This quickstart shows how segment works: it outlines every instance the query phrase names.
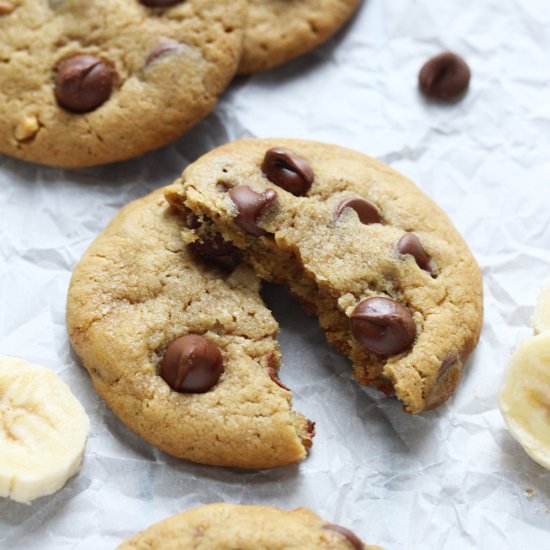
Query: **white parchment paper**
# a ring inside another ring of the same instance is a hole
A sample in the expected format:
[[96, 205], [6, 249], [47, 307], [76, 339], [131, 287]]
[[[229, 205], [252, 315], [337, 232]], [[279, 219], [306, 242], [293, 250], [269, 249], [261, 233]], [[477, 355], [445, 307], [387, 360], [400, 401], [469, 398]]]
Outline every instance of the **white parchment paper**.
[[[55, 171], [0, 156], [0, 355], [16, 355], [53, 368], [71, 387], [91, 416], [92, 428], [81, 472], [58, 493], [26, 505], [0, 500], [0, 549], [110, 549], [130, 535], [163, 518], [193, 506], [218, 501], [311, 508], [326, 519], [349, 527], [366, 541], [394, 549], [550, 549], [550, 474], [532, 461], [507, 432], [497, 407], [497, 395], [511, 352], [530, 331], [530, 320], [538, 291], [550, 280], [550, 3], [545, 0], [368, 0], [345, 31], [315, 52], [284, 67], [234, 83], [212, 115], [170, 147], [135, 160], [106, 167], [76, 171]], [[95, 394], [88, 376], [69, 347], [64, 321], [66, 292], [72, 268], [91, 241], [123, 204], [175, 179], [190, 161], [217, 145], [242, 136], [308, 138], [337, 143], [377, 156], [414, 180], [445, 209], [474, 251], [484, 273], [486, 316], [480, 343], [469, 362], [456, 396], [436, 411], [412, 418], [403, 413], [399, 404], [351, 381], [349, 362], [328, 348], [314, 320], [306, 317], [282, 289], [268, 286], [264, 296], [281, 324], [284, 358], [281, 379], [294, 390], [296, 408], [318, 422], [312, 455], [300, 465], [271, 471], [249, 472], [203, 466], [179, 461], [161, 453], [127, 430]], [[453, 49], [467, 59], [474, 75], [465, 100], [453, 106], [430, 105], [419, 96], [415, 82], [422, 62], [444, 49]]]

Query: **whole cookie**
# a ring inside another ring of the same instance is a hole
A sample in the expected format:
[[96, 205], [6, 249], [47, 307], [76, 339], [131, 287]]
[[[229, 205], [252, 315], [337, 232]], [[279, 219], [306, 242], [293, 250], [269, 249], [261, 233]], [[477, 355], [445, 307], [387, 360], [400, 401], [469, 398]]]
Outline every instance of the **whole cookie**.
[[373, 385], [391, 395], [395, 391], [408, 413], [418, 413], [441, 404], [456, 390], [464, 361], [478, 341], [482, 319], [482, 276], [470, 251], [445, 214], [411, 182], [384, 165], [364, 155], [332, 145], [304, 141], [278, 140], [241, 140], [216, 149], [187, 168], [181, 179], [178, 199], [191, 209], [199, 221], [188, 237], [203, 241], [215, 230], [243, 251], [244, 258], [261, 278], [286, 283], [308, 311], [316, 314], [329, 342], [352, 359], [354, 376], [362, 383]]
[[161, 550], [180, 548], [192, 548], [198, 550], [220, 550], [225, 549], [256, 550], [260, 548], [266, 550], [352, 550], [382, 550], [378, 547], [366, 545], [351, 531], [343, 527], [326, 522], [309, 510], [304, 508], [288, 511], [269, 506], [253, 506], [219, 503], [204, 506], [178, 514], [152, 526], [120, 545], [118, 550], [143, 549], [155, 548]]
[[249, 74], [277, 66], [313, 49], [331, 37], [351, 17], [361, 0], [249, 0], [248, 24], [245, 32], [243, 53], [238, 70], [239, 74]]
[[180, 135], [212, 110], [219, 96], [235, 73], [242, 49], [242, 26], [246, 16], [246, 0], [232, 0], [231, 9], [218, 0], [8, 0], [0, 13], [0, 152], [18, 158], [59, 167], [84, 167], [126, 159], [163, 146]]
[[123, 208], [87, 251], [74, 271], [68, 295], [67, 320], [71, 342], [91, 376], [96, 390], [126, 425], [155, 446], [174, 456], [208, 464], [254, 468], [274, 467], [303, 460], [313, 435], [313, 424], [291, 408], [291, 393], [278, 382], [279, 350], [275, 337], [279, 328], [259, 296], [259, 282], [245, 266], [230, 271], [207, 267], [198, 261], [181, 239], [186, 216], [169, 206], [160, 190]]

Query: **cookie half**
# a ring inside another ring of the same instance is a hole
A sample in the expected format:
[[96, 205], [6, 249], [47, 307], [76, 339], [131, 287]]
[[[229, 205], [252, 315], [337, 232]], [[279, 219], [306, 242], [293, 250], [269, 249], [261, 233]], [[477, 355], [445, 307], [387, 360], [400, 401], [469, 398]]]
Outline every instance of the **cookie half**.
[[248, 22], [245, 33], [243, 53], [238, 70], [239, 74], [249, 74], [275, 67], [311, 50], [327, 40], [342, 27], [358, 7], [360, 0], [249, 0]]
[[54, 166], [78, 168], [127, 159], [164, 145], [178, 137], [212, 110], [219, 96], [234, 75], [241, 55], [243, 22], [246, 18], [246, 0], [233, 0], [229, 10], [224, 2], [212, 0], [44, 0], [6, 0], [0, 13], [0, 152], [18, 158]]
[[179, 182], [179, 200], [194, 212], [199, 222], [188, 238], [201, 242], [217, 232], [242, 250], [245, 261], [264, 279], [287, 284], [308, 312], [316, 314], [329, 342], [352, 359], [354, 376], [362, 383], [375, 386], [389, 394], [396, 393], [408, 413], [418, 413], [441, 404], [455, 391], [465, 360], [478, 341], [482, 319], [482, 283], [480, 271], [467, 246], [443, 211], [411, 182], [384, 165], [364, 155], [336, 146], [297, 140], [250, 140], [238, 141], [216, 149], [187, 168]]
[[313, 435], [313, 424], [291, 408], [291, 392], [277, 381], [280, 355], [276, 339], [278, 326], [259, 296], [259, 282], [249, 269], [243, 266], [231, 272], [208, 267], [196, 260], [183, 242], [184, 216], [167, 204], [161, 189], [123, 208], [87, 251], [73, 273], [68, 296], [67, 323], [72, 344], [92, 378], [96, 391], [127, 426], [152, 444], [173, 456], [208, 464], [253, 468], [268, 468], [300, 461], [305, 457]]
[[326, 522], [309, 510], [304, 508], [288, 511], [269, 506], [253, 506], [219, 503], [204, 506], [178, 514], [152, 526], [120, 545], [118, 550], [143, 549], [159, 549], [192, 548], [198, 550], [218, 550], [232, 548], [243, 550], [255, 550], [259, 548], [266, 550], [284, 549], [289, 550], [382, 550], [378, 547], [365, 545], [354, 533], [343, 527]]

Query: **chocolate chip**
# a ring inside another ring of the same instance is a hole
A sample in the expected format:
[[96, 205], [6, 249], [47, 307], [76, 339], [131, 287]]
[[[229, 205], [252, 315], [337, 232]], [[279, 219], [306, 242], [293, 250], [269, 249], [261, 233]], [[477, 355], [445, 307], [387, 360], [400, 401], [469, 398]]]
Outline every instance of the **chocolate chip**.
[[350, 544], [355, 550], [363, 550], [364, 546], [361, 540], [351, 531], [341, 526], [333, 524], [328, 524], [323, 526], [324, 529], [330, 530], [335, 532], [343, 536]]
[[408, 309], [392, 299], [384, 297], [374, 297], [362, 301], [357, 305], [352, 314], [350, 320], [351, 331], [354, 338], [364, 349], [381, 355], [395, 355], [410, 348], [416, 338], [416, 327], [413, 319]]
[[464, 60], [456, 54], [449, 52], [445, 52], [427, 61], [422, 68], [419, 75], [419, 85], [421, 90], [428, 98], [443, 101], [452, 101], [458, 99], [468, 88], [471, 75], [470, 69]]
[[363, 224], [367, 224], [382, 223], [382, 219], [376, 206], [370, 202], [361, 198], [357, 197], [343, 200], [337, 207], [335, 211], [336, 219], [339, 219], [342, 215], [345, 209], [349, 208], [355, 211]]
[[92, 111], [104, 103], [110, 96], [113, 85], [113, 72], [104, 61], [94, 56], [86, 55], [78, 55], [64, 60], [58, 65], [55, 83], [56, 87], [55, 92], [56, 98], [60, 105], [71, 111], [82, 113]]
[[404, 255], [412, 255], [414, 258], [419, 268], [429, 273], [434, 277], [434, 273], [430, 258], [424, 249], [419, 238], [413, 233], [406, 233], [398, 242], [397, 247], [399, 252]]
[[285, 390], [290, 391], [290, 389], [283, 384], [280, 380], [276, 371], [272, 368], [270, 368], [269, 371], [269, 375], [272, 381], [280, 387]]
[[177, 339], [168, 346], [161, 363], [160, 375], [173, 390], [180, 392], [205, 393], [216, 385], [223, 371], [223, 360], [221, 352], [218, 346], [202, 336], [196, 335], [187, 335]]
[[8, 1], [0, 0], [0, 15], [7, 15], [13, 12], [15, 8], [15, 5]]
[[187, 221], [186, 226], [191, 229], [198, 229], [201, 225], [199, 218], [193, 213], [189, 211], [188, 212]]
[[262, 193], [256, 192], [246, 185], [243, 185], [232, 188], [229, 192], [229, 196], [237, 208], [238, 213], [235, 219], [236, 223], [246, 232], [253, 235], [258, 236], [266, 234], [264, 230], [258, 227], [257, 222], [267, 208], [277, 199], [277, 195], [276, 191], [269, 189]]
[[300, 196], [305, 195], [313, 183], [314, 175], [312, 168], [306, 161], [296, 156], [286, 149], [280, 148], [273, 148], [267, 151], [262, 164], [262, 170], [268, 179], [275, 184], [296, 196]]
[[176, 41], [170, 40], [158, 45], [151, 51], [146, 60], [145, 64], [148, 65], [155, 60], [160, 57], [168, 53], [177, 53], [183, 51], [188, 47], [186, 45]]
[[206, 258], [216, 258], [229, 255], [235, 253], [238, 249], [229, 241], [225, 241], [220, 234], [213, 234], [213, 235], [191, 243], [189, 246], [194, 252]]
[[306, 432], [312, 437], [316, 436], [315, 435], [315, 427], [316, 423], [310, 420], [307, 421]]
[[441, 364], [440, 369], [438, 373], [437, 380], [438, 381], [443, 378], [450, 368], [458, 362], [458, 355], [450, 354], [444, 358]]
[[185, 0], [139, 0], [142, 4], [148, 7], [168, 7], [173, 6], [184, 1]]

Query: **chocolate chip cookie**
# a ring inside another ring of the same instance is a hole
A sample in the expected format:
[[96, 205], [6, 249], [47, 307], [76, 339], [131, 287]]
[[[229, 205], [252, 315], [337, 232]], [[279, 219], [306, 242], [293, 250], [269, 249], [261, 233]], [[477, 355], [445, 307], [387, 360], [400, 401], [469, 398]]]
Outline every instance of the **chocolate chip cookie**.
[[219, 96], [234, 75], [241, 55], [243, 30], [247, 7], [246, 0], [232, 0], [230, 10], [225, 3], [213, 0], [8, 0], [0, 4], [0, 152], [26, 160], [60, 167], [84, 167], [126, 159], [162, 146], [179, 136], [212, 110]]
[[168, 204], [160, 190], [123, 208], [87, 251], [74, 271], [68, 295], [67, 320], [71, 342], [92, 378], [96, 390], [125, 424], [155, 446], [177, 457], [208, 464], [254, 468], [276, 467], [304, 459], [314, 432], [313, 424], [291, 408], [291, 392], [280, 383], [277, 376], [281, 356], [275, 337], [279, 328], [259, 296], [259, 281], [246, 266], [217, 268], [204, 265], [184, 243], [182, 233], [186, 223], [184, 214]]
[[243, 54], [238, 71], [241, 74], [249, 74], [277, 66], [313, 49], [331, 37], [351, 17], [361, 0], [248, 0], [249, 10], [247, 27], [245, 33]]
[[177, 195], [168, 195], [169, 201], [182, 203], [195, 214], [196, 225], [187, 231], [187, 240], [198, 246], [215, 238], [240, 248], [243, 258], [261, 278], [287, 284], [309, 313], [316, 314], [329, 342], [353, 361], [353, 374], [360, 383], [372, 385], [399, 398], [408, 413], [418, 413], [438, 406], [455, 391], [465, 360], [478, 341], [482, 319], [482, 283], [480, 271], [467, 246], [443, 211], [411, 182], [384, 165], [364, 155], [335, 146], [296, 140], [250, 140], [238, 141], [216, 149], [189, 166], [181, 178]]
[[118, 550], [192, 548], [198, 550], [219, 550], [224, 549], [255, 550], [260, 548], [266, 550], [352, 550], [382, 550], [378, 547], [366, 545], [351, 531], [346, 528], [326, 522], [309, 510], [304, 508], [288, 511], [269, 506], [253, 506], [218, 503], [204, 506], [178, 514], [152, 526], [120, 545]]

